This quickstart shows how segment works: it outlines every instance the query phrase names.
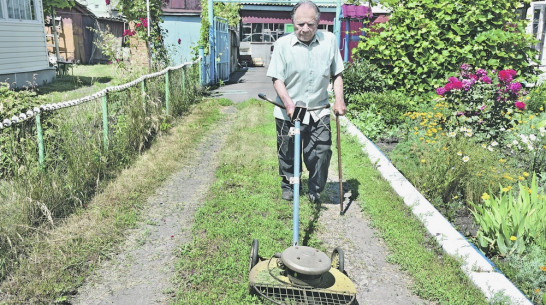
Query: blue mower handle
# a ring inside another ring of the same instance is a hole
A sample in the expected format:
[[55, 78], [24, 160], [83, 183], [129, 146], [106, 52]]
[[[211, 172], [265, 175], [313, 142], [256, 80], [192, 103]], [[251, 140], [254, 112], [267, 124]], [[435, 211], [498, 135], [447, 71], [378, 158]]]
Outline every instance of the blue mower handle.
[[[281, 107], [279, 108], [285, 109], [285, 106], [282, 104], [272, 100], [269, 98], [263, 93], [259, 93], [258, 96], [262, 99], [271, 103], [276, 106]], [[329, 102], [328, 104], [320, 106], [310, 108], [306, 108], [307, 111], [312, 111], [329, 108], [330, 106]], [[303, 108], [305, 108], [304, 106]]]

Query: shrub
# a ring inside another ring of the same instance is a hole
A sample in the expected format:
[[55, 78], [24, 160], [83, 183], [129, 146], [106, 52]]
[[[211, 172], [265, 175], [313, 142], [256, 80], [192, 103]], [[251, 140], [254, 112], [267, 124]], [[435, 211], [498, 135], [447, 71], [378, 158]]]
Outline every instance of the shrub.
[[344, 85], [344, 94], [350, 102], [353, 96], [367, 92], [383, 92], [385, 88], [385, 83], [382, 75], [377, 66], [374, 65], [364, 60], [346, 64], [346, 67], [343, 73]]
[[404, 114], [415, 109], [415, 102], [407, 98], [403, 93], [393, 91], [381, 92], [383, 93], [373, 92], [358, 93], [348, 98], [349, 117], [356, 118], [358, 113], [365, 111], [371, 111], [370, 108], [374, 108], [376, 113], [380, 115], [385, 125], [389, 127], [401, 125], [404, 121]]
[[541, 85], [535, 87], [530, 90], [526, 100], [528, 109], [532, 112], [534, 113], [538, 113], [546, 111], [546, 83], [542, 83]]
[[409, 93], [421, 93], [429, 91], [441, 84], [438, 80], [457, 72], [457, 67], [466, 62], [489, 70], [499, 70], [501, 65], [519, 71], [525, 76], [533, 74], [533, 66], [528, 64], [535, 54], [531, 47], [535, 43], [534, 38], [525, 33], [526, 20], [519, 20], [515, 12], [521, 4], [517, 1], [503, 0], [496, 1], [484, 0], [456, 2], [449, 0], [410, 0], [406, 1], [396, 1], [392, 8], [392, 13], [388, 22], [378, 30], [366, 29], [367, 39], [360, 41], [354, 52], [355, 58], [365, 58], [378, 67], [383, 73], [387, 86], [392, 89], [402, 90]]

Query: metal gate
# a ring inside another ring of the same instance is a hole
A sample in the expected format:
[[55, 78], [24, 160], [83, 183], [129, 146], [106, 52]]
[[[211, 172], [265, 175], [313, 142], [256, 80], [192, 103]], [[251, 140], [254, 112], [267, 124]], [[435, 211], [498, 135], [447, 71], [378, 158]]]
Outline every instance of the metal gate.
[[230, 74], [230, 48], [231, 50], [229, 35], [229, 31], [228, 20], [223, 18], [214, 17], [214, 29], [216, 42], [215, 43], [215, 62], [218, 79], [224, 81], [228, 81]]

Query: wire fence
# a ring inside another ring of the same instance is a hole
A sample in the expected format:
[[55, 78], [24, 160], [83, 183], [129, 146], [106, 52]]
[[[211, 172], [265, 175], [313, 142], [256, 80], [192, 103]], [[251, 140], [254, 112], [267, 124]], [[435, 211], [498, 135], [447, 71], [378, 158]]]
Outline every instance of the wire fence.
[[[29, 222], [41, 222], [45, 219], [66, 216], [77, 206], [88, 200], [96, 191], [100, 181], [114, 176], [119, 169], [128, 164], [143, 150], [147, 148], [155, 137], [169, 126], [172, 119], [185, 113], [191, 104], [199, 100], [202, 91], [199, 64], [194, 61], [174, 67], [169, 67], [161, 71], [143, 76], [126, 84], [110, 87], [89, 96], [73, 100], [40, 106], [0, 122], [0, 198], [20, 198], [7, 201], [25, 200], [32, 204], [24, 204]], [[5, 224], [0, 225], [0, 236]]]

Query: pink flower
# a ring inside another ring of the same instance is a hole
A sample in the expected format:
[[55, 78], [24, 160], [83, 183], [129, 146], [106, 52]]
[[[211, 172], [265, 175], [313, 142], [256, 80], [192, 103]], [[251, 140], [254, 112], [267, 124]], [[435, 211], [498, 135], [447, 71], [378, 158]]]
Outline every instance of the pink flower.
[[481, 77], [480, 76], [480, 81], [485, 82], [483, 83], [491, 84], [492, 82], [490, 78], [486, 75]]
[[526, 104], [525, 103], [520, 101], [516, 101], [514, 104], [515, 107], [520, 110], [524, 110], [526, 106]]
[[457, 82], [459, 80], [455, 77], [449, 77], [448, 80], [448, 82], [453, 83], [453, 82]]
[[482, 77], [487, 76], [487, 71], [483, 69], [477, 69], [476, 71], [476, 75], [481, 78]]
[[517, 73], [515, 70], [507, 69], [508, 70], [503, 70], [499, 71], [498, 76], [499, 80], [500, 80], [507, 83], [513, 80]]
[[178, 38], [178, 44], [181, 44], [181, 40], [182, 39]]
[[474, 85], [475, 81], [476, 80], [470, 79], [464, 79], [462, 82], [463, 88], [464, 88], [466, 92], [467, 91]]
[[110, 5], [110, 0], [105, 0], [106, 5]]
[[459, 81], [454, 81], [456, 82], [452, 82], [453, 89], [463, 89], [463, 82]]
[[517, 94], [522, 88], [522, 87], [521, 83], [517, 82], [513, 83], [512, 82], [509, 86], [510, 91], [512, 91], [512, 93]]
[[464, 63], [463, 63], [460, 68], [463, 71], [468, 71], [473, 67], [470, 64]]

